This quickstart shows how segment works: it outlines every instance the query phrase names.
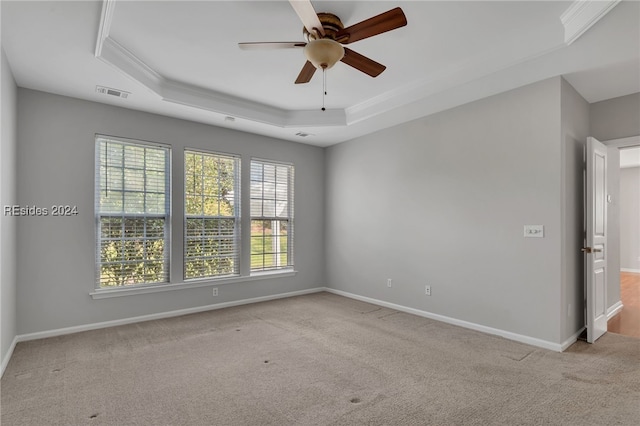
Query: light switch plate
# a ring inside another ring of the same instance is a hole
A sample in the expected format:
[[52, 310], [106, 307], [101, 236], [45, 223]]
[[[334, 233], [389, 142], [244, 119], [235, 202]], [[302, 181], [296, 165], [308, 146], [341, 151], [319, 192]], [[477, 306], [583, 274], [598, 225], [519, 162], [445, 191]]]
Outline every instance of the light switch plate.
[[527, 238], [543, 238], [544, 236], [544, 226], [542, 225], [525, 225], [524, 228], [524, 237]]

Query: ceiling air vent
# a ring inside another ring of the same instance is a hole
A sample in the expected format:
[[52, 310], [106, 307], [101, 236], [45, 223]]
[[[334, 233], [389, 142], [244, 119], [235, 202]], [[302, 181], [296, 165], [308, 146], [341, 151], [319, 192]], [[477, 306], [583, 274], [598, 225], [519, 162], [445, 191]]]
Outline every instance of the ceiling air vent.
[[130, 94], [131, 93], [120, 90], [101, 86], [96, 86], [96, 92], [107, 95], [114, 96], [126, 99]]

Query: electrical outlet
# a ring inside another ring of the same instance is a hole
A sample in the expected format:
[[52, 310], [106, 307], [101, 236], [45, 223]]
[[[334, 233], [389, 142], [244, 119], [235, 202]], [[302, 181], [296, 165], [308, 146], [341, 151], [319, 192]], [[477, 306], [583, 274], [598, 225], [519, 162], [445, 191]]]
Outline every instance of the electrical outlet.
[[218, 289], [219, 288], [215, 287], [213, 288], [213, 292], [212, 292], [214, 297], [218, 296]]
[[425, 285], [425, 295], [430, 296], [431, 296], [431, 286], [429, 285]]
[[393, 280], [389, 278], [387, 281], [387, 287], [391, 288], [392, 286], [392, 284]]

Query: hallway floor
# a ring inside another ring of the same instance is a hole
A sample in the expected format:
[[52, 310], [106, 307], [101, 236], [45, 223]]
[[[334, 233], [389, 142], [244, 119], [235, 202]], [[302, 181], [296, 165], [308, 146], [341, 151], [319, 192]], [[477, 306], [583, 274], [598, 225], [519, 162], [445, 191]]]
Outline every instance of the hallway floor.
[[640, 338], [640, 273], [635, 273], [621, 272], [621, 299], [623, 306], [623, 310], [608, 321], [608, 331], [619, 334]]

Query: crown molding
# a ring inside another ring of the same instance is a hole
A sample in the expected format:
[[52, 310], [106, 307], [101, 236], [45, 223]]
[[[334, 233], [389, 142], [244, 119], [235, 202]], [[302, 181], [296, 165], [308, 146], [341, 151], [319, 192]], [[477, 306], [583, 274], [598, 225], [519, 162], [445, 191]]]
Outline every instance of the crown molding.
[[154, 92], [159, 94], [166, 79], [147, 65], [123, 46], [107, 35], [102, 41], [100, 49], [100, 54], [97, 58], [121, 71], [134, 80], [142, 84]]
[[103, 0], [101, 15], [96, 44], [95, 55], [96, 57], [100, 57], [102, 53], [102, 47], [105, 40], [108, 36], [113, 18], [113, 14], [115, 9], [115, 0]]
[[[420, 80], [415, 81], [359, 103], [346, 109], [348, 124], [352, 124], [372, 118], [376, 115], [391, 111], [425, 99], [435, 97], [444, 92], [448, 91], [526, 63], [566, 47], [565, 43], [557, 41], [550, 37], [546, 39], [540, 38], [538, 34], [523, 34], [523, 38], [506, 46], [509, 53], [506, 56], [503, 50], [495, 49], [484, 52], [461, 62], [440, 70]], [[539, 42], [533, 53], [523, 56], [518, 52], [521, 44], [532, 44]]]
[[565, 44], [569, 45], [573, 43], [620, 2], [620, 0], [611, 0], [607, 1], [597, 0], [577, 0], [562, 14], [560, 18], [565, 30]]
[[282, 128], [299, 127], [346, 126], [346, 120], [344, 110], [340, 109], [333, 109], [322, 112], [315, 110], [309, 110], [299, 111], [279, 109], [268, 105], [250, 101], [219, 92], [163, 78], [156, 93], [160, 95], [164, 101], [170, 102], [232, 116]]

